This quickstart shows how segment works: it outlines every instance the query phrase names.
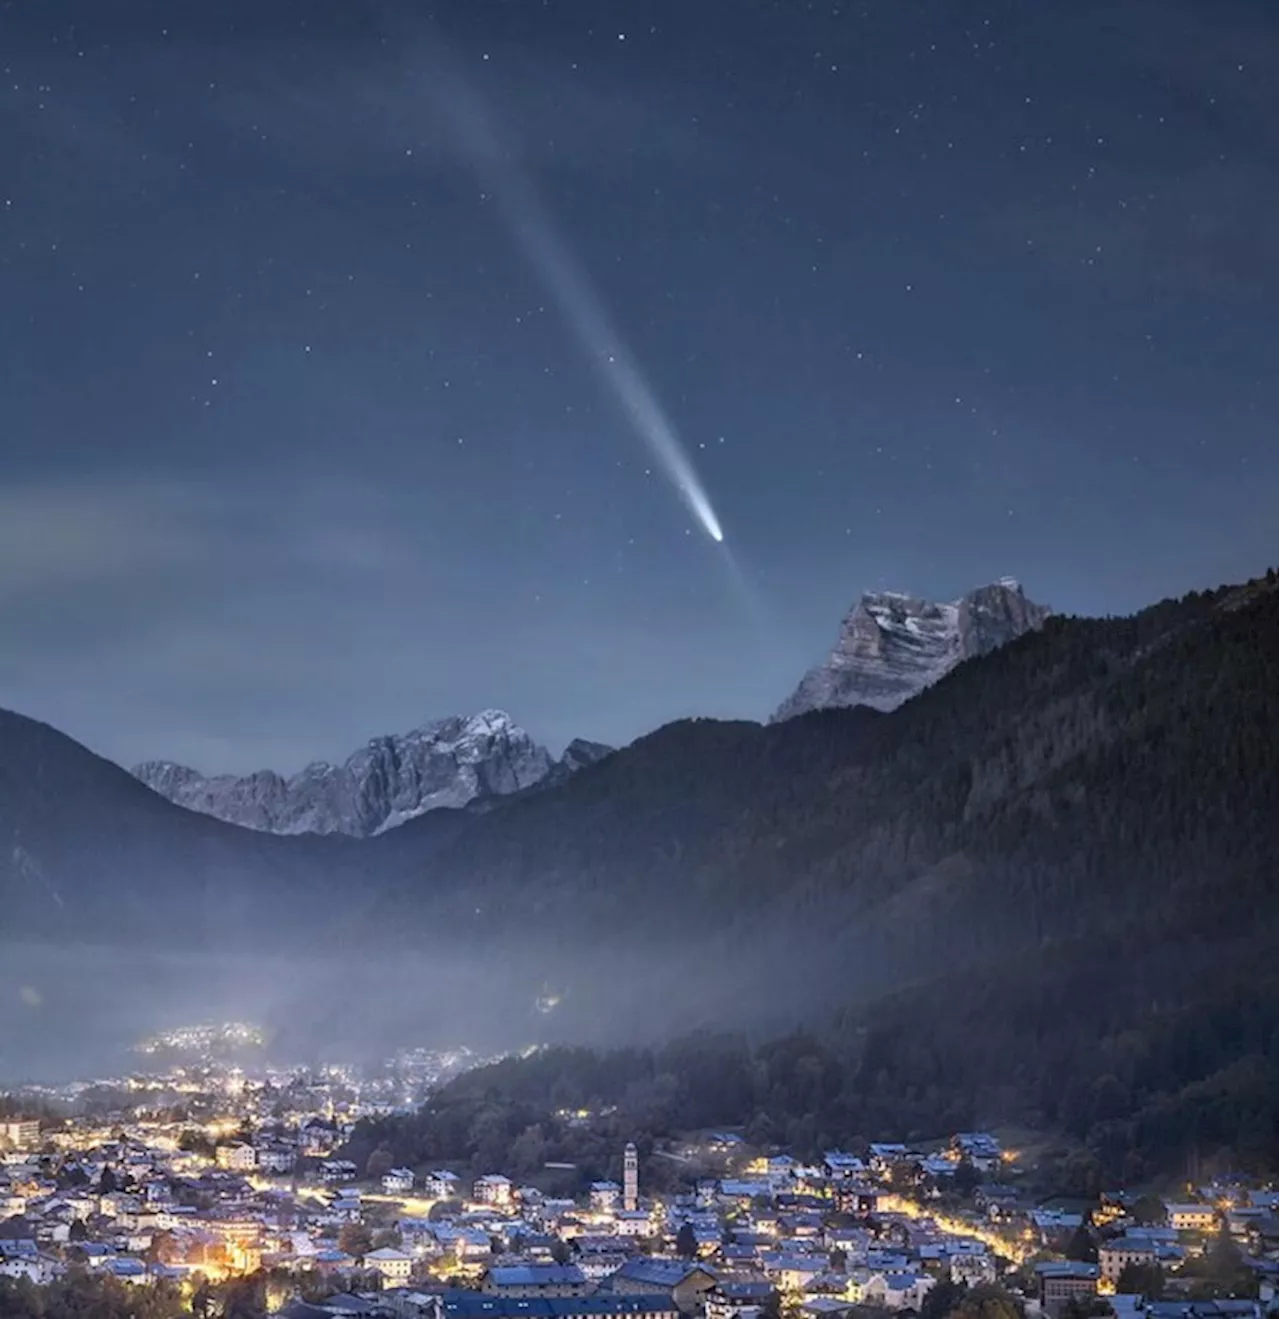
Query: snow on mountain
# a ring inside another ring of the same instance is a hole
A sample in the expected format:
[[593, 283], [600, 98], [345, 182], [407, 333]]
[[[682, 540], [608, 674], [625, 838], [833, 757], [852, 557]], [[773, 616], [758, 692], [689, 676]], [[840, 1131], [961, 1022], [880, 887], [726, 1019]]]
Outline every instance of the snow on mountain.
[[556, 782], [612, 750], [599, 744], [574, 741], [558, 763], [503, 711], [487, 710], [469, 717], [448, 717], [401, 735], [374, 738], [339, 766], [317, 761], [288, 779], [268, 769], [245, 776], [223, 775], [207, 777], [188, 767], [158, 760], [137, 765], [131, 772], [144, 783], [176, 804], [252, 829], [280, 834], [339, 833], [365, 838], [440, 807], [456, 807], [522, 791], [555, 776]]
[[830, 656], [806, 674], [793, 694], [774, 713], [774, 723], [816, 709], [862, 705], [888, 712], [936, 682], [962, 660], [986, 653], [1043, 624], [1051, 610], [1027, 599], [1018, 580], [1006, 577], [947, 603], [935, 603], [897, 592], [867, 592], [845, 618]]

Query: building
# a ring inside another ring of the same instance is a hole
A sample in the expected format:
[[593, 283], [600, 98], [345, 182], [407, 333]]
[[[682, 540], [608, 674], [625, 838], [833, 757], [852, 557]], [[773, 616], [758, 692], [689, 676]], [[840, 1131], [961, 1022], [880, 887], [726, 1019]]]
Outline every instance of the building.
[[995, 1283], [997, 1276], [995, 1261], [991, 1255], [983, 1253], [958, 1253], [949, 1257], [949, 1271], [951, 1280], [971, 1287], [987, 1283]]
[[481, 1282], [481, 1292], [511, 1297], [573, 1297], [585, 1295], [590, 1289], [590, 1284], [582, 1270], [575, 1265], [560, 1265], [552, 1263], [492, 1267], [486, 1272]]
[[663, 1294], [669, 1296], [677, 1309], [683, 1314], [692, 1314], [702, 1309], [702, 1295], [716, 1285], [717, 1278], [709, 1269], [686, 1260], [657, 1257], [641, 1256], [630, 1260], [602, 1284], [614, 1293]]
[[393, 1168], [383, 1175], [381, 1182], [383, 1191], [389, 1194], [407, 1193], [413, 1189], [414, 1183], [414, 1174], [412, 1170], [407, 1168]]
[[1151, 1265], [1157, 1262], [1158, 1257], [1155, 1245], [1150, 1240], [1123, 1235], [1099, 1244], [1098, 1263], [1100, 1276], [1112, 1284], [1116, 1283], [1125, 1267], [1129, 1265]]
[[722, 1282], [706, 1292], [703, 1299], [706, 1319], [749, 1319], [767, 1303], [774, 1292], [773, 1286], [767, 1281], [751, 1280]]
[[490, 1174], [481, 1177], [474, 1183], [473, 1197], [476, 1202], [499, 1207], [506, 1207], [510, 1205], [512, 1197], [512, 1182], [507, 1178], [499, 1174]]
[[256, 1152], [252, 1146], [244, 1142], [235, 1142], [230, 1144], [217, 1146], [215, 1154], [218, 1167], [234, 1171], [251, 1171], [256, 1167], [257, 1159]]
[[40, 1124], [38, 1119], [7, 1119], [0, 1122], [0, 1147], [8, 1147], [19, 1150], [33, 1150], [39, 1147], [40, 1139]]
[[610, 1181], [594, 1182], [590, 1188], [590, 1208], [597, 1213], [610, 1213], [617, 1207], [621, 1189], [616, 1182]]
[[623, 1209], [630, 1212], [638, 1209], [638, 1153], [634, 1143], [628, 1142], [624, 1148], [623, 1203]]
[[460, 1180], [458, 1176], [450, 1171], [444, 1170], [437, 1170], [428, 1174], [424, 1183], [426, 1198], [434, 1200], [443, 1200], [454, 1199], [458, 1197]]
[[325, 1157], [341, 1142], [334, 1123], [318, 1118], [309, 1119], [300, 1129], [298, 1140], [299, 1151], [305, 1157]]
[[293, 1149], [287, 1145], [281, 1143], [258, 1147], [256, 1154], [256, 1162], [259, 1169], [271, 1173], [287, 1173], [296, 1165], [296, 1155]]
[[867, 1171], [863, 1160], [856, 1156], [840, 1151], [828, 1151], [823, 1157], [823, 1166], [825, 1175], [835, 1180], [843, 1180], [863, 1177]]
[[862, 1300], [866, 1303], [882, 1305], [890, 1310], [919, 1309], [925, 1296], [936, 1282], [931, 1275], [909, 1272], [874, 1273], [862, 1287]]
[[761, 1266], [766, 1276], [782, 1291], [799, 1292], [828, 1269], [829, 1261], [825, 1255], [796, 1255], [769, 1253], [762, 1257]]
[[378, 1272], [386, 1283], [396, 1285], [408, 1282], [412, 1269], [412, 1258], [403, 1252], [390, 1247], [384, 1247], [368, 1252], [363, 1258], [364, 1267]]
[[639, 1209], [629, 1211], [624, 1209], [614, 1214], [616, 1235], [631, 1238], [640, 1238], [649, 1236], [652, 1231], [652, 1224], [649, 1215]]
[[1042, 1311], [1056, 1318], [1072, 1299], [1087, 1301], [1096, 1296], [1099, 1273], [1099, 1266], [1091, 1264], [1068, 1261], [1042, 1263], [1036, 1266], [1038, 1293]]
[[957, 1158], [968, 1158], [975, 1168], [988, 1171], [998, 1167], [1001, 1161], [1002, 1150], [999, 1141], [994, 1135], [984, 1132], [962, 1132], [955, 1135], [952, 1140], [952, 1150]]
[[1218, 1214], [1214, 1205], [1200, 1203], [1167, 1203], [1165, 1207], [1169, 1226], [1179, 1231], [1212, 1231], [1216, 1227]]

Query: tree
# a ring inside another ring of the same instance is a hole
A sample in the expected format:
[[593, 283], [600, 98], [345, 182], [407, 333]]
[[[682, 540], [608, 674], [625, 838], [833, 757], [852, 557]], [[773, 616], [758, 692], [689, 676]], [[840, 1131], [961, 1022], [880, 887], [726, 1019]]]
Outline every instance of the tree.
[[179, 1149], [211, 1159], [215, 1156], [216, 1146], [215, 1141], [201, 1131], [193, 1128], [186, 1128], [180, 1134], [178, 1140]]
[[968, 1290], [959, 1304], [951, 1313], [948, 1319], [1023, 1319], [1023, 1308], [1012, 1294], [995, 1284], [982, 1284]]
[[1199, 1260], [1188, 1261], [1181, 1271], [1182, 1276], [1193, 1279], [1190, 1291], [1192, 1299], [1209, 1299], [1220, 1296], [1237, 1297], [1251, 1297], [1257, 1294], [1257, 1279], [1224, 1224], [1212, 1243]]
[[968, 1156], [963, 1156], [957, 1163], [953, 1179], [953, 1184], [957, 1193], [966, 1198], [970, 1198], [982, 1179]]
[[1081, 1262], [1096, 1263], [1098, 1258], [1097, 1248], [1086, 1221], [1082, 1221], [1072, 1234], [1064, 1252], [1066, 1259]]
[[1148, 1263], [1128, 1263], [1121, 1270], [1116, 1283], [1117, 1293], [1129, 1295], [1140, 1295], [1149, 1300], [1161, 1300], [1164, 1288], [1164, 1274], [1160, 1265], [1155, 1261]]
[[385, 1144], [381, 1144], [371, 1152], [366, 1162], [365, 1172], [367, 1177], [374, 1180], [379, 1180], [394, 1167], [394, 1157], [390, 1148]]
[[559, 1265], [567, 1265], [571, 1258], [571, 1251], [569, 1245], [560, 1238], [556, 1238], [551, 1247], [550, 1252], [553, 1262]]
[[949, 1274], [944, 1274], [924, 1296], [919, 1313], [919, 1319], [946, 1319], [957, 1309], [968, 1291], [966, 1284], [952, 1280]]
[[343, 1225], [338, 1234], [338, 1248], [360, 1261], [372, 1248], [372, 1237], [369, 1229], [363, 1223], [351, 1222]]
[[698, 1245], [695, 1231], [690, 1223], [686, 1222], [681, 1225], [676, 1237], [676, 1252], [678, 1256], [688, 1259], [694, 1259], [698, 1253]]
[[1112, 1307], [1105, 1297], [1095, 1297], [1087, 1299], [1080, 1297], [1070, 1297], [1061, 1313], [1060, 1319], [1102, 1319], [1113, 1314]]
[[1167, 1215], [1163, 1201], [1157, 1196], [1151, 1193], [1146, 1193], [1139, 1197], [1129, 1210], [1129, 1215], [1136, 1224], [1146, 1226], [1162, 1226], [1166, 1223]]
[[119, 1185], [118, 1179], [110, 1164], [104, 1166], [99, 1181], [97, 1190], [99, 1195], [111, 1194], [117, 1190]]

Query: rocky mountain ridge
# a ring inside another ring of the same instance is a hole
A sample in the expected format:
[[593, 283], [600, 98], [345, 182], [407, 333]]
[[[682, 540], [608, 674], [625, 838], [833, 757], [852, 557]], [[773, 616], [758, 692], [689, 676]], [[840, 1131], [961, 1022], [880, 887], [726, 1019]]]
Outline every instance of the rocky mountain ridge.
[[1027, 632], [1042, 627], [1051, 610], [1027, 599], [1018, 580], [1007, 576], [946, 603], [936, 603], [897, 592], [865, 592], [843, 621], [835, 646], [825, 660], [810, 670], [771, 718], [775, 723], [813, 710], [865, 706], [887, 713], [934, 684], [960, 662], [992, 651]]
[[190, 767], [164, 761], [144, 762], [130, 771], [142, 782], [172, 802], [229, 823], [276, 834], [340, 834], [367, 838], [438, 808], [458, 808], [513, 794], [545, 783], [551, 785], [608, 754], [612, 748], [580, 739], [571, 742], [558, 762], [504, 711], [489, 709], [468, 717], [447, 717], [402, 734], [374, 738], [340, 765], [317, 761], [289, 778], [267, 769], [252, 774], [205, 776]]

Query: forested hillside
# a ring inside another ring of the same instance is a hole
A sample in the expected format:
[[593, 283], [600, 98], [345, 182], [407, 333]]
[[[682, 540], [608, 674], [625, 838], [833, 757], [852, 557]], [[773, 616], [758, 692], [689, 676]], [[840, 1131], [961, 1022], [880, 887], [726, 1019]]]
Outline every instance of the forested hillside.
[[1184, 1169], [1198, 1159], [1273, 1163], [1276, 1119], [1276, 601], [1273, 577], [1248, 587], [1192, 596], [1123, 620], [1063, 620], [959, 671], [892, 715], [817, 715], [773, 728], [693, 724], [664, 729], [550, 801], [514, 807], [482, 834], [463, 832], [443, 854], [512, 917], [607, 922], [624, 910], [629, 937], [644, 937], [678, 914], [698, 934], [703, 960], [669, 976], [655, 1018], [697, 1001], [707, 964], [732, 977], [732, 952], [767, 949], [734, 984], [800, 1003], [821, 1040], [731, 1046], [703, 1072], [699, 1048], [556, 1063], [533, 1060], [460, 1080], [406, 1137], [413, 1153], [476, 1155], [471, 1120], [543, 1126], [546, 1111], [578, 1099], [623, 1104], [645, 1128], [740, 1122], [807, 1150], [833, 1139], [921, 1136], [978, 1122], [1015, 1121], [1059, 1129], [1087, 1145], [1072, 1176], [1079, 1183]]
[[[1044, 629], [961, 667], [890, 715], [858, 710], [815, 713], [773, 726], [695, 720], [665, 727], [555, 787], [477, 815], [440, 811], [373, 840], [274, 838], [180, 811], [54, 731], [10, 715], [0, 723], [0, 822], [8, 845], [0, 871], [10, 931], [170, 947], [174, 928], [211, 950], [263, 946], [273, 953], [342, 951], [356, 968], [407, 958], [424, 976], [412, 993], [351, 1000], [351, 975], [332, 983], [350, 1027], [418, 1002], [476, 1019], [487, 1012], [518, 1045], [530, 1038], [647, 1044], [701, 1027], [750, 1029], [757, 1038], [817, 1027], [840, 1072], [807, 1110], [752, 1092], [719, 1120], [813, 1121], [800, 1135], [914, 1132], [1003, 1117], [1057, 1123], [1088, 1140], [1108, 1167], [1233, 1140], [1247, 1154], [1260, 1117], [1274, 1113], [1277, 745], [1276, 584], [1267, 579], [1165, 602], [1128, 619], [1051, 619]], [[532, 1015], [539, 985], [560, 1002], [549, 1018]], [[482, 984], [457, 995], [457, 967], [474, 969]]]

